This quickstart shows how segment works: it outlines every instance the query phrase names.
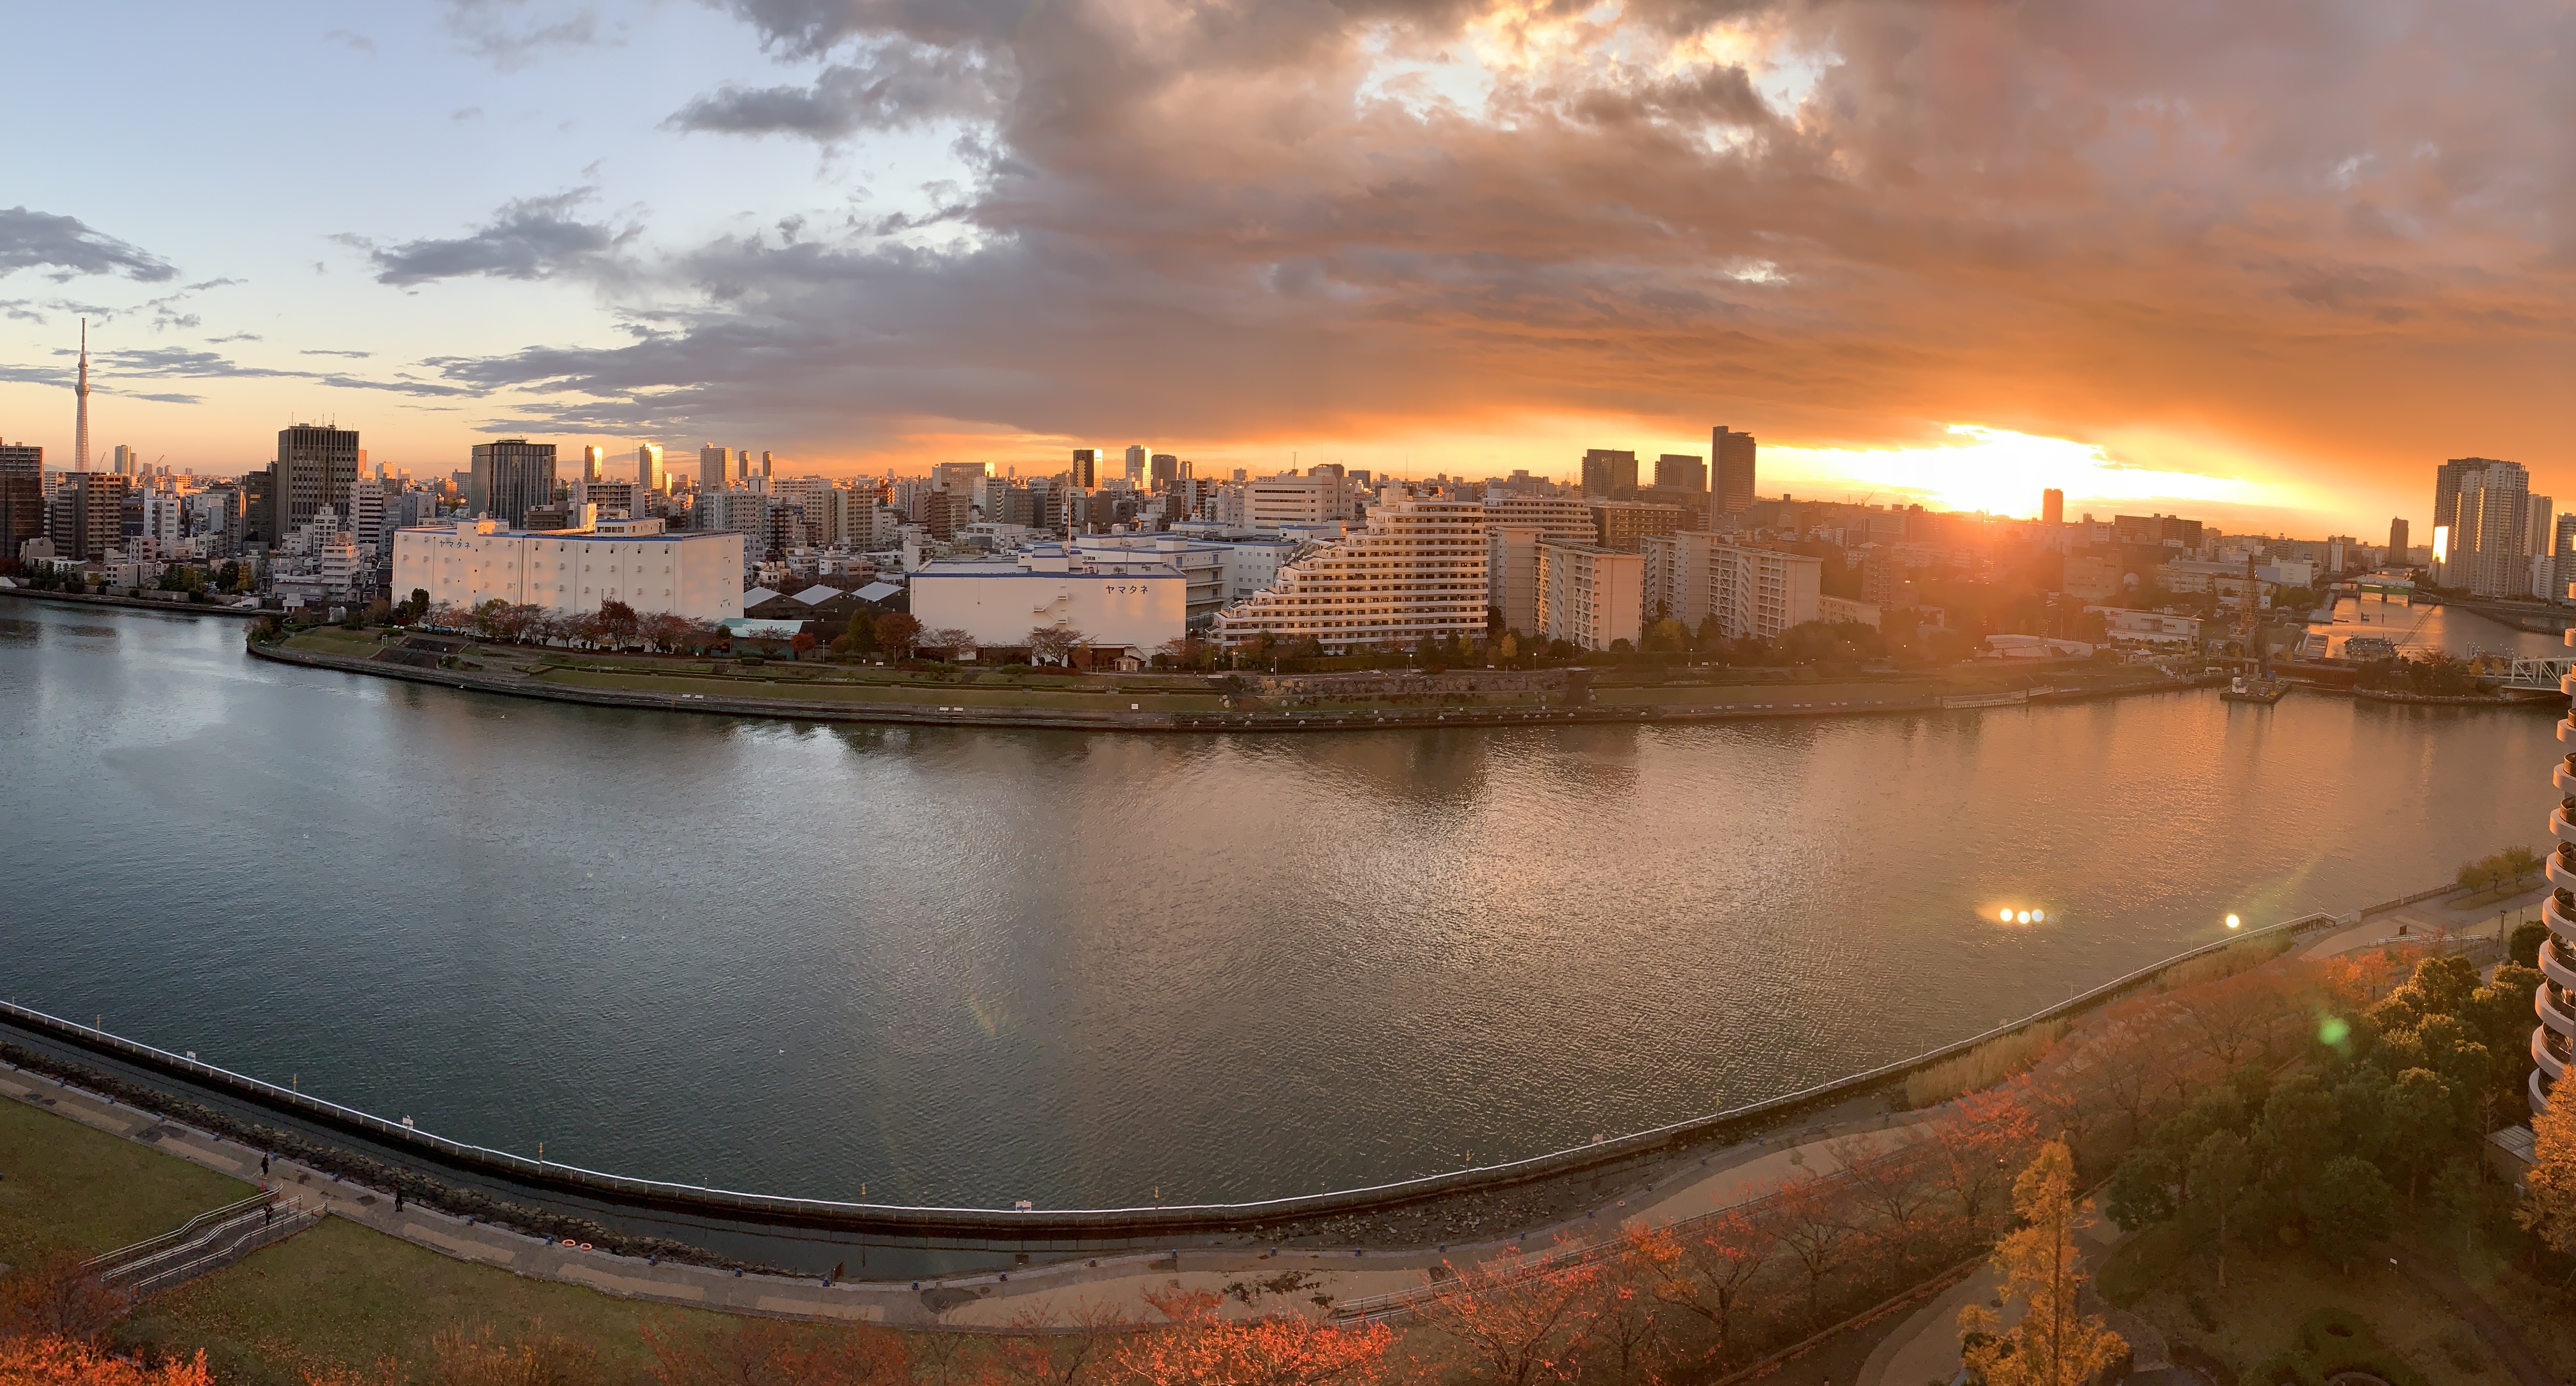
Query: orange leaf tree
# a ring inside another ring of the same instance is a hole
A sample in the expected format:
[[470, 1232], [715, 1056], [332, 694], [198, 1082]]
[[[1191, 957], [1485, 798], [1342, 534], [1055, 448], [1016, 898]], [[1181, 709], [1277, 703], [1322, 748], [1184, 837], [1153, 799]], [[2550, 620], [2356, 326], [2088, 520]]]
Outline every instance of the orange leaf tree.
[[0, 1339], [0, 1381], [15, 1386], [213, 1386], [202, 1350], [187, 1360], [171, 1359], [156, 1365], [146, 1365], [140, 1359], [112, 1355], [84, 1342], [53, 1335], [23, 1335]]

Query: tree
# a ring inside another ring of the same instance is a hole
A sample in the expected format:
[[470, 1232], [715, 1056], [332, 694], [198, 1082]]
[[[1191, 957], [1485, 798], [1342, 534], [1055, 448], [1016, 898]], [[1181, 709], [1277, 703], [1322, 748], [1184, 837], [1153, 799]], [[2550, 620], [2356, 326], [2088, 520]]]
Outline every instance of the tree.
[[2514, 1214], [2517, 1224], [2537, 1235], [2543, 1243], [2561, 1254], [2576, 1253], [2576, 1103], [2561, 1098], [2533, 1118], [2534, 1160], [2526, 1176], [2527, 1192]]
[[918, 619], [907, 613], [892, 611], [876, 618], [874, 631], [876, 642], [898, 660], [908, 659], [919, 646], [922, 639], [922, 627]]
[[805, 658], [819, 643], [814, 635], [808, 631], [800, 630], [790, 640], [790, 646], [799, 660]]
[[77, 1342], [91, 1341], [127, 1315], [132, 1304], [126, 1295], [106, 1286], [88, 1268], [85, 1258], [72, 1251], [60, 1251], [0, 1277], [0, 1337], [11, 1334], [45, 1336]]
[[1243, 1321], [1227, 1321], [1217, 1316], [1218, 1295], [1206, 1291], [1184, 1292], [1176, 1284], [1168, 1290], [1145, 1292], [1145, 1300], [1170, 1320], [1169, 1328], [1127, 1336], [1110, 1352], [1113, 1376], [1143, 1386], [1365, 1386], [1386, 1379], [1386, 1354], [1393, 1341], [1393, 1331], [1381, 1323], [1341, 1329], [1294, 1316]]
[[1704, 1318], [1716, 1335], [1715, 1353], [1722, 1361], [1731, 1347], [1734, 1323], [1748, 1289], [1773, 1258], [1777, 1244], [1766, 1225], [1741, 1209], [1728, 1209], [1684, 1238], [1665, 1232], [1630, 1231], [1632, 1248], [1665, 1272], [1657, 1293], [1668, 1303]]
[[2250, 1143], [2235, 1132], [2222, 1130], [2209, 1133], [2193, 1150], [2189, 1166], [2189, 1181], [2195, 1192], [2195, 1205], [2214, 1217], [2218, 1252], [2218, 1287], [2223, 1291], [2226, 1285], [2226, 1256], [2229, 1240], [2229, 1220], [2254, 1179], [2256, 1168]]
[[1855, 1232], [1846, 1214], [1843, 1181], [1809, 1173], [1794, 1177], [1780, 1186], [1774, 1197], [1774, 1231], [1779, 1249], [1797, 1266], [1804, 1283], [1807, 1316], [1812, 1320], [1819, 1313], [1822, 1280], [1841, 1265]]
[[1072, 651], [1090, 641], [1088, 634], [1068, 625], [1037, 626], [1031, 630], [1026, 641], [1034, 657], [1045, 662], [1064, 664], [1069, 662]]
[[2320, 1249], [2346, 1270], [2354, 1252], [2385, 1233], [2391, 1191], [2377, 1167], [2357, 1156], [2341, 1155], [2327, 1162], [2317, 1174], [2309, 1204], [2309, 1223]]
[[2005, 1279], [2005, 1297], [2024, 1306], [2022, 1316], [2012, 1328], [1997, 1332], [1998, 1317], [1983, 1304], [1971, 1304], [1960, 1312], [1964, 1362], [1990, 1386], [2084, 1386], [2126, 1350], [2126, 1343], [2098, 1318], [2080, 1315], [2076, 1301], [2086, 1282], [2073, 1241], [2073, 1160], [2062, 1141], [2045, 1144], [2014, 1184], [2014, 1206], [2022, 1226], [1997, 1244], [1991, 1262]]
[[471, 1335], [459, 1329], [444, 1330], [433, 1339], [434, 1364], [424, 1377], [433, 1386], [592, 1386], [603, 1379], [594, 1348], [579, 1339], [544, 1333], [540, 1324], [516, 1339], [499, 1340], [488, 1323]]
[[120, 1356], [87, 1344], [53, 1336], [33, 1335], [0, 1338], [0, 1380], [19, 1386], [212, 1386], [202, 1348], [188, 1360], [167, 1360], [157, 1366], [145, 1366], [139, 1358]]
[[1510, 1262], [1474, 1266], [1441, 1283], [1425, 1321], [1460, 1350], [1477, 1381], [1502, 1386], [1524, 1386], [1573, 1380], [1579, 1372], [1582, 1344], [1578, 1333], [1581, 1303], [1595, 1291], [1601, 1272], [1596, 1263], [1554, 1267], [1527, 1274]]
[[[2134, 1150], [2116, 1166], [2108, 1187], [2105, 1211], [2124, 1230], [2133, 1231], [2172, 1219], [2178, 1210], [2175, 1187], [2182, 1172], [2160, 1142]], [[2178, 1117], [2166, 1126], [2170, 1127], [2182, 1120]]]
[[961, 628], [948, 627], [928, 630], [921, 634], [920, 643], [922, 647], [937, 650], [953, 658], [961, 652], [974, 649], [976, 642], [969, 632]]
[[602, 629], [609, 639], [620, 644], [633, 639], [639, 629], [639, 617], [632, 607], [623, 601], [608, 599], [601, 603], [599, 614]]
[[2411, 1208], [2420, 1179], [2439, 1166], [2458, 1142], [2457, 1098], [2435, 1073], [2423, 1068], [2409, 1068], [2398, 1074], [2387, 1090], [2382, 1103], [2387, 1125], [2386, 1157], [2406, 1183], [2408, 1204]]

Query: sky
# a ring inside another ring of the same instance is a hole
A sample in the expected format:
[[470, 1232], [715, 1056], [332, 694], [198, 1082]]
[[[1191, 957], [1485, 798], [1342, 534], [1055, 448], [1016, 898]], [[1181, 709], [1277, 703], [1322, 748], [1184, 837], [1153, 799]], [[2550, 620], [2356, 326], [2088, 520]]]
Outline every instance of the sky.
[[2542, 3], [1870, 0], [1343, 0], [502, 0], [182, 6], [95, 2], [12, 12], [13, 69], [13, 109], [49, 114], [0, 155], [0, 436], [70, 459], [79, 318], [90, 318], [93, 451], [122, 443], [173, 467], [230, 473], [263, 462], [290, 421], [357, 427], [374, 459], [427, 474], [459, 469], [477, 438], [769, 449], [797, 473], [919, 472], [953, 459], [1052, 473], [1076, 445], [1178, 452], [1209, 475], [1334, 461], [1401, 475], [1573, 474], [1586, 447], [1706, 453], [1712, 424], [1760, 437], [1763, 491], [2035, 514], [2042, 485], [2066, 488], [2070, 513], [2180, 509], [2230, 528], [2383, 536], [2394, 515], [2427, 530], [2432, 466], [2450, 456], [2511, 458], [2576, 510], [2576, 476], [2560, 463], [2568, 400], [2576, 88], [2556, 78], [2576, 12]]

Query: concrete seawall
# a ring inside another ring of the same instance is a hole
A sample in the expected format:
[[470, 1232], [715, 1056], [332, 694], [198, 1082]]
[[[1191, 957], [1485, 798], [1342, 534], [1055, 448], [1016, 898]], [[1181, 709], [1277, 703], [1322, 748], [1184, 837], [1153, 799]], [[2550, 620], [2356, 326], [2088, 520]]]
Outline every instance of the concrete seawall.
[[217, 616], [238, 619], [252, 619], [278, 613], [208, 604], [77, 593], [43, 591], [21, 587], [0, 588], [0, 596], [15, 597], [67, 606], [83, 606], [137, 610], [192, 616]]

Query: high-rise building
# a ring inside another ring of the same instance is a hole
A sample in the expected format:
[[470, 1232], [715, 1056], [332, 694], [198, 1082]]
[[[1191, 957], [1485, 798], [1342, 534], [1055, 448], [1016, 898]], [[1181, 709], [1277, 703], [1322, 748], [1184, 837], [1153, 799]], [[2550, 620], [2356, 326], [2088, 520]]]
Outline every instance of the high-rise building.
[[2553, 544], [2554, 498], [2543, 495], [2529, 496], [2525, 507], [2527, 532], [2525, 553], [2536, 556], [2554, 553]]
[[2447, 538], [2447, 556], [2436, 579], [2441, 585], [2465, 588], [2478, 597], [2520, 596], [2528, 589], [2529, 519], [2528, 471], [2514, 462], [2486, 459], [2456, 459], [2445, 467], [2459, 467], [2453, 478], [2452, 519]]
[[514, 529], [524, 525], [529, 510], [553, 504], [556, 475], [556, 445], [531, 443], [524, 439], [505, 439], [472, 447], [470, 513], [487, 514]]
[[2410, 540], [2409, 522], [2403, 518], [2391, 518], [2389, 534], [2387, 565], [2393, 568], [2401, 568], [2407, 565]]
[[1581, 465], [1581, 491], [1584, 496], [1605, 498], [1618, 497], [1632, 498], [1638, 482], [1637, 462], [1634, 451], [1622, 450], [1591, 449], [1584, 454]]
[[1211, 635], [1221, 647], [1239, 646], [1263, 634], [1291, 640], [1312, 636], [1327, 650], [1410, 647], [1422, 638], [1475, 637], [1485, 629], [1487, 600], [1484, 508], [1476, 502], [1407, 498], [1391, 483], [1369, 509], [1365, 529], [1284, 565], [1271, 587], [1216, 614]]
[[1712, 429], [1712, 486], [1715, 509], [1722, 515], [1739, 513], [1752, 506], [1756, 493], [1757, 452], [1755, 438], [1748, 433], [1734, 432], [1722, 425]]
[[1696, 455], [1664, 453], [1658, 456], [1654, 473], [1654, 486], [1661, 488], [1698, 492], [1707, 490], [1707, 463]]
[[14, 444], [0, 443], [0, 556], [16, 559], [22, 543], [46, 534], [43, 476], [43, 451], [41, 446], [23, 443]]
[[761, 453], [760, 476], [765, 479], [774, 478], [774, 461], [772, 452], [765, 450]]
[[2041, 517], [2042, 524], [2053, 528], [2064, 524], [2064, 493], [2062, 489], [2049, 488], [2043, 490]]
[[664, 468], [664, 450], [659, 444], [645, 444], [638, 447], [636, 482], [640, 490], [646, 493], [660, 493], [668, 488]]
[[2576, 586], [2576, 514], [2561, 513], [2556, 516], [2549, 551], [2553, 561], [2549, 590], [2541, 595], [2554, 602], [2568, 602], [2576, 599], [2571, 593], [2571, 586]]
[[81, 320], [81, 331], [76, 392], [76, 427], [73, 471], [87, 471], [89, 466], [89, 425], [87, 407], [90, 390], [86, 349], [86, 317]]
[[130, 480], [109, 472], [75, 472], [65, 477], [52, 506], [50, 534], [56, 557], [78, 562], [101, 561], [109, 550], [120, 546], [123, 539], [123, 513]]
[[702, 446], [700, 453], [699, 487], [701, 491], [722, 491], [728, 488], [727, 467], [727, 449], [710, 443]]
[[1595, 525], [1594, 543], [1605, 549], [1624, 552], [1638, 552], [1642, 538], [1651, 535], [1668, 535], [1680, 531], [1687, 514], [1682, 507], [1627, 500], [1593, 500], [1586, 505]]
[[1148, 479], [1149, 489], [1160, 491], [1169, 489], [1178, 481], [1180, 474], [1179, 460], [1175, 454], [1165, 453], [1155, 453], [1150, 456]]
[[1126, 449], [1124, 457], [1124, 479], [1132, 488], [1141, 489], [1147, 484], [1148, 451], [1143, 445], [1133, 445]]
[[2483, 469], [2491, 460], [2479, 458], [2450, 459], [2438, 467], [2431, 525], [2436, 529], [2456, 529], [2458, 493], [2462, 476], [2470, 471]]
[[260, 526], [260, 540], [272, 545], [282, 543], [300, 526], [311, 522], [316, 512], [328, 506], [337, 515], [347, 514], [349, 486], [356, 480], [360, 453], [358, 432], [325, 425], [296, 425], [279, 431], [277, 459], [271, 466], [265, 515]]
[[111, 471], [117, 475], [132, 477], [142, 473], [142, 464], [132, 448], [126, 445], [114, 445], [111, 454]]
[[582, 450], [582, 465], [581, 480], [593, 482], [603, 480], [605, 453], [604, 447], [597, 445], [585, 445]]
[[1086, 448], [1072, 450], [1072, 468], [1071, 485], [1086, 490], [1094, 489], [1098, 484], [1097, 477], [1098, 450]]

